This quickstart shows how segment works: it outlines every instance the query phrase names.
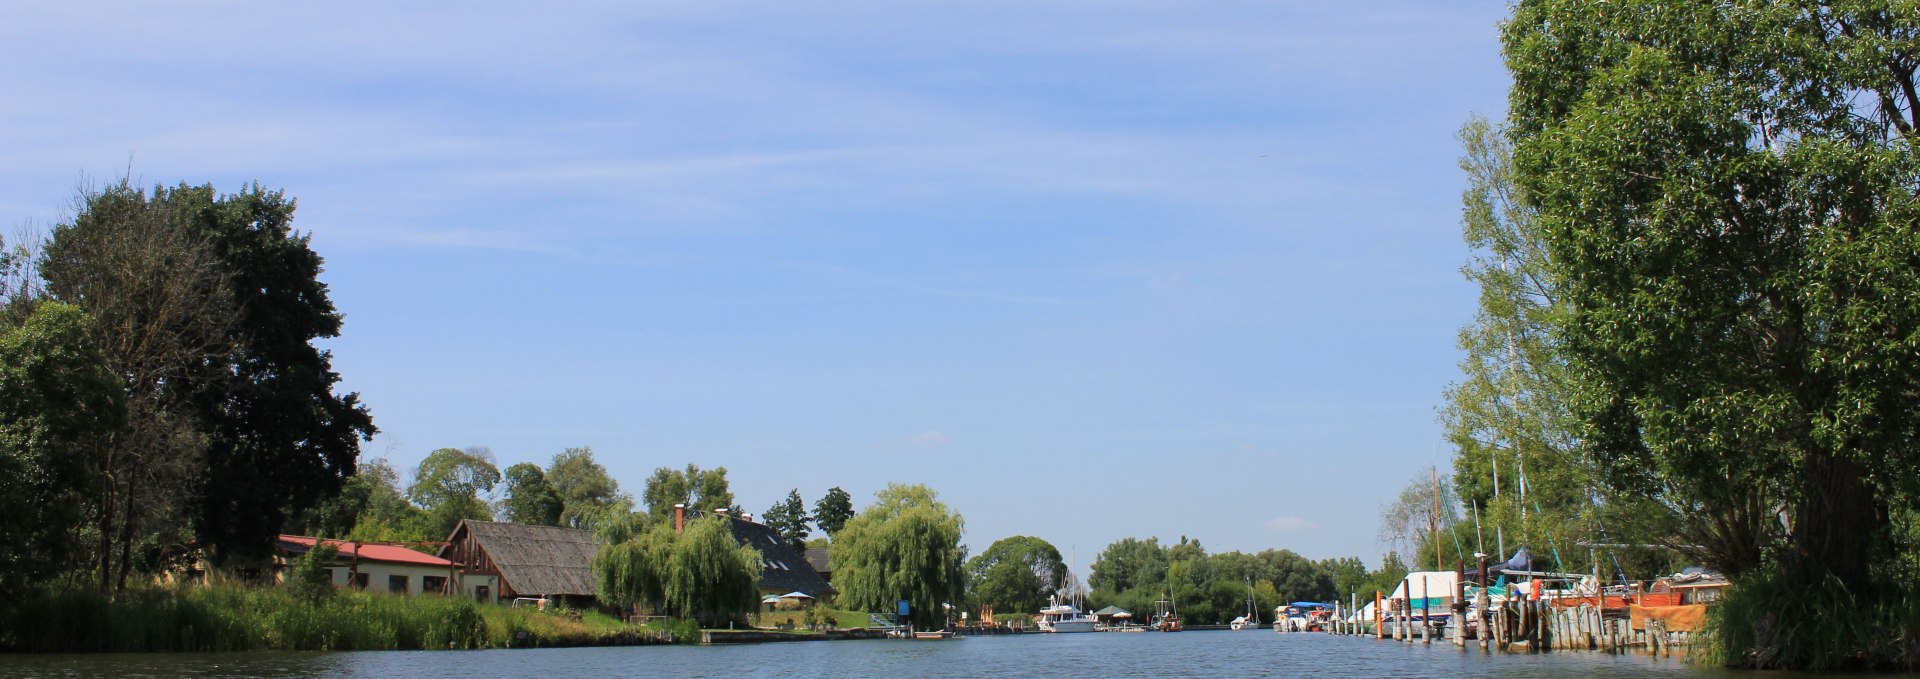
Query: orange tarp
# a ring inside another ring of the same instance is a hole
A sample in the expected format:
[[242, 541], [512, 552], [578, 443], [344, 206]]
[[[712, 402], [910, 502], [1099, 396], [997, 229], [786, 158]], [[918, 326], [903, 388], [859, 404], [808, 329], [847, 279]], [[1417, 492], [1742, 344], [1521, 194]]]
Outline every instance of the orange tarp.
[[1664, 607], [1681, 605], [1681, 592], [1651, 592], [1640, 595], [1639, 602], [1642, 606], [1656, 607]]
[[1687, 632], [1698, 631], [1702, 627], [1707, 607], [1703, 605], [1662, 606], [1647, 606], [1635, 605], [1631, 606], [1631, 627], [1636, 630], [1645, 630], [1647, 620], [1662, 620], [1667, 631], [1683, 631]]
[[1629, 605], [1625, 597], [1612, 595], [1608, 595], [1603, 598], [1595, 596], [1573, 597], [1559, 597], [1550, 600], [1553, 606], [1564, 608], [1571, 608], [1583, 605], [1596, 606], [1604, 608], [1625, 608]]

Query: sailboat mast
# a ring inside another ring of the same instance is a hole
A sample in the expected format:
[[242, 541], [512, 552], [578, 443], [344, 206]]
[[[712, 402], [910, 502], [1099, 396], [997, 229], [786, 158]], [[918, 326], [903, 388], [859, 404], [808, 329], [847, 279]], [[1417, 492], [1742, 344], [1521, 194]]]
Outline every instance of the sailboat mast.
[[1430, 465], [1430, 477], [1433, 489], [1432, 508], [1430, 515], [1430, 528], [1436, 559], [1436, 571], [1444, 570], [1444, 566], [1441, 545], [1438, 539], [1438, 518], [1440, 494], [1437, 482], [1437, 467]]

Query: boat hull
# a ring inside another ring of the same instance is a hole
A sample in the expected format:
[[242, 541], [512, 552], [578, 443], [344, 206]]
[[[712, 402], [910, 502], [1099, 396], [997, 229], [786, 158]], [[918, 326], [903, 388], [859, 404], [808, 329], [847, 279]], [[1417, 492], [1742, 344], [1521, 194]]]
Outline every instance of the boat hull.
[[1069, 633], [1092, 632], [1096, 631], [1095, 620], [1065, 620], [1046, 623], [1043, 627], [1047, 632], [1058, 633]]

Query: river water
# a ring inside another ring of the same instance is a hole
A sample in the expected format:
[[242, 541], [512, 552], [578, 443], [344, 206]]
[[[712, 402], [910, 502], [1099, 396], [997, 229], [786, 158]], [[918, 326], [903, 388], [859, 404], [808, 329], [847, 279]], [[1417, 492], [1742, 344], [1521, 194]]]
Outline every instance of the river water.
[[387, 679], [434, 677], [612, 677], [635, 676], [712, 677], [955, 677], [1052, 675], [1082, 677], [1129, 676], [1209, 677], [1266, 676], [1577, 678], [1590, 677], [1751, 677], [1755, 675], [1697, 668], [1682, 660], [1589, 652], [1561, 652], [1537, 655], [1488, 654], [1440, 643], [1431, 646], [1316, 634], [1281, 634], [1267, 631], [1018, 635], [935, 641], [880, 640], [733, 645], [467, 651], [300, 653], [41, 655], [0, 655], [0, 679], [23, 677], [376, 677]]

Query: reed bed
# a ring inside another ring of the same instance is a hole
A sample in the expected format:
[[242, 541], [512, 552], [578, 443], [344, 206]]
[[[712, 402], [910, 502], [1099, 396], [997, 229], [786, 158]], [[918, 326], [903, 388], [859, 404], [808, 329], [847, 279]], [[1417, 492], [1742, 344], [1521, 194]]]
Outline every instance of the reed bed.
[[112, 597], [89, 591], [44, 592], [16, 599], [0, 615], [0, 648], [29, 652], [139, 652], [277, 650], [403, 650], [647, 644], [697, 640], [699, 631], [684, 624], [630, 625], [594, 611], [549, 611], [484, 604], [458, 598], [431, 596], [404, 596], [346, 591], [314, 596], [282, 587], [217, 585], [206, 587], [154, 587], [131, 590]]
[[1764, 669], [1789, 668], [1820, 671], [1841, 670], [1920, 670], [1920, 591], [1910, 582], [1888, 587], [1871, 598], [1856, 596], [1852, 587], [1830, 576], [1822, 587], [1804, 587], [1802, 579], [1790, 583], [1771, 569], [1748, 576], [1729, 589], [1725, 602], [1710, 611], [1707, 633], [1696, 641], [1697, 658], [1707, 664]]

